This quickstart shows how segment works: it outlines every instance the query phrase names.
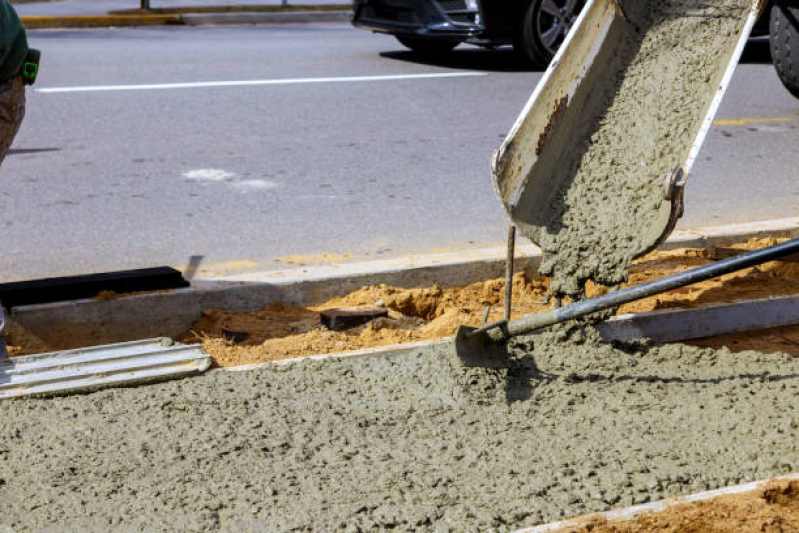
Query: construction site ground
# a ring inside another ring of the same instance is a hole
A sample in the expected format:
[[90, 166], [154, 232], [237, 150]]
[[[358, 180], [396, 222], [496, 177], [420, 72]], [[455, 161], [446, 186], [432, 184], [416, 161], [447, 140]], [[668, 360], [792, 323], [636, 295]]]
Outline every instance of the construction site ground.
[[772, 481], [761, 489], [739, 494], [720, 496], [710, 500], [669, 506], [664, 511], [643, 513], [630, 520], [609, 520], [601, 516], [579, 520], [580, 524], [563, 527], [551, 533], [643, 533], [657, 531], [678, 533], [754, 533], [799, 531], [799, 481], [791, 480]]
[[[278, 303], [253, 313], [230, 313], [210, 309], [180, 340], [187, 342], [201, 342], [219, 366], [234, 366], [290, 358], [450, 337], [461, 323], [474, 326], [481, 324], [486, 306], [492, 307], [489, 322], [503, 318], [504, 279], [494, 279], [462, 287], [446, 288], [432, 287], [409, 289], [385, 286], [365, 287], [346, 296], [309, 308], [288, 307]], [[618, 310], [618, 314], [637, 313], [670, 308], [685, 308], [773, 296], [799, 294], [799, 263], [773, 262], [623, 306]], [[654, 252], [638, 260], [632, 269], [627, 286], [651, 281], [672, 273], [712, 262], [712, 251], [699, 249], [679, 249], [674, 251]], [[728, 346], [734, 350], [754, 349], [767, 352], [783, 351], [799, 357], [799, 325], [768, 330], [695, 341], [698, 345], [715, 347]], [[373, 305], [388, 307], [390, 317], [344, 332], [330, 331], [320, 325], [319, 313], [325, 309]], [[514, 277], [513, 318], [549, 309], [551, 305], [542, 303], [547, 290], [548, 279], [519, 272]], [[770, 239], [757, 239], [731, 248], [752, 249], [768, 245]], [[246, 333], [246, 339], [236, 344], [222, 331]], [[605, 288], [594, 286], [588, 296], [595, 296], [605, 292]]]
[[[151, 530], [222, 531], [257, 529], [265, 524], [277, 531], [364, 531], [389, 528], [408, 531], [504, 531], [791, 473], [798, 461], [796, 395], [799, 391], [798, 326], [660, 346], [645, 341], [608, 345], [593, 330], [564, 325], [511, 343], [516, 364], [508, 370], [464, 369], [444, 346], [428, 346], [397, 357], [307, 360], [242, 372], [215, 372], [178, 381], [57, 398], [0, 402], [0, 500], [6, 502], [3, 523], [20, 530], [40, 530], [66, 523], [89, 532], [123, 525]], [[210, 309], [180, 340], [200, 341], [222, 367], [450, 336], [459, 323], [480, 323], [485, 305], [493, 308], [491, 320], [501, 315], [503, 280], [491, 280], [465, 287], [405, 289], [372, 286], [312, 308], [293, 308], [276, 304], [256, 313], [233, 314]], [[623, 307], [619, 313], [690, 307], [771, 296], [799, 294], [799, 263], [774, 262]], [[757, 531], [757, 524], [792, 524], [796, 517], [793, 488], [776, 504], [753, 498], [708, 503], [712, 511], [623, 526], [595, 523], [583, 531], [648, 531], [651, 523], [663, 524], [664, 531], [701, 531], [709, 519], [719, 531]], [[656, 252], [637, 261], [630, 276], [633, 285], [775, 241], [762, 238], [720, 249], [682, 249]], [[327, 331], [318, 324], [321, 309], [376, 304], [389, 308], [390, 318], [344, 332]], [[546, 279], [520, 273], [515, 276], [514, 317], [545, 309]], [[10, 330], [10, 352], [16, 355], [52, 349], [16, 326]], [[747, 509], [763, 522], [742, 521]], [[230, 340], [231, 332], [247, 334], [239, 343]], [[592, 286], [591, 296], [607, 290]]]
[[[212, 356], [217, 366], [230, 367], [320, 354], [333, 353], [450, 337], [461, 324], [480, 325], [486, 307], [491, 307], [490, 322], [503, 316], [504, 279], [494, 279], [461, 287], [444, 288], [430, 287], [406, 289], [381, 285], [367, 287], [312, 307], [291, 307], [277, 302], [255, 312], [239, 313], [210, 309], [177, 340], [190, 343], [199, 342]], [[637, 313], [670, 308], [690, 308], [705, 305], [776, 296], [799, 294], [799, 262], [773, 262], [625, 305], [618, 310], [618, 314]], [[628, 285], [637, 285], [679, 271], [710, 263], [721, 254], [726, 256], [738, 250], [756, 249], [779, 241], [766, 238], [740, 243], [720, 251], [690, 248], [654, 252], [637, 260], [632, 268]], [[690, 343], [700, 346], [717, 347], [725, 346], [735, 351], [754, 349], [766, 353], [782, 351], [799, 357], [799, 325], [696, 340]], [[387, 307], [390, 317], [345, 331], [330, 331], [320, 324], [320, 312], [327, 309], [374, 305]], [[551, 305], [543, 303], [548, 283], [547, 278], [518, 272], [514, 277], [513, 318], [549, 309]], [[28, 331], [12, 324], [7, 338], [10, 356], [29, 354], [81, 346], [80, 338], [65, 338], [61, 344], [50, 339], [47, 344]], [[589, 297], [606, 292], [605, 287], [589, 286]]]

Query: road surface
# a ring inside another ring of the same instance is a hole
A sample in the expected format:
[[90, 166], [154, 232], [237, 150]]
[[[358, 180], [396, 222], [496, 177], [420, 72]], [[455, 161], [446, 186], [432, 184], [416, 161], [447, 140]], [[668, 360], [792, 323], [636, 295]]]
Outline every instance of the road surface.
[[[121, 29], [29, 32], [30, 43], [44, 51], [37, 89], [28, 93], [28, 114], [16, 142], [0, 171], [4, 185], [0, 202], [4, 250], [0, 262], [3, 281], [161, 265], [184, 266], [191, 255], [203, 255], [203, 275], [234, 274], [330, 261], [382, 258], [435, 249], [458, 249], [501, 244], [506, 233], [506, 221], [490, 182], [489, 161], [542, 74], [518, 69], [509, 53], [462, 47], [442, 63], [425, 63], [402, 49], [391, 37], [371, 34], [342, 25]], [[799, 102], [783, 89], [761, 49], [752, 49], [737, 72], [714, 126], [688, 185], [683, 228], [799, 216]]]

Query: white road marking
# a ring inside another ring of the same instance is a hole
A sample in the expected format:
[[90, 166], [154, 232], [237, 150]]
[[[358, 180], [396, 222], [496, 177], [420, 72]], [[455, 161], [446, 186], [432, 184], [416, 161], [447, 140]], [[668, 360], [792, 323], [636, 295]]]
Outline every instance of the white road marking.
[[485, 72], [456, 72], [454, 73], [437, 73], [394, 75], [371, 76], [334, 77], [273, 79], [259, 80], [219, 81], [158, 84], [126, 85], [85, 86], [39, 88], [35, 91], [42, 93], [92, 92], [109, 91], [142, 90], [160, 90], [175, 89], [269, 85], [303, 84], [324, 83], [390, 81], [487, 76]]
[[200, 181], [212, 181], [216, 182], [225, 181], [229, 181], [236, 176], [234, 173], [219, 169], [199, 169], [197, 170], [192, 170], [184, 173], [183, 176], [188, 179]]
[[263, 190], [272, 189], [278, 187], [277, 183], [266, 180], [256, 179], [246, 180], [239, 182], [233, 183], [232, 186], [238, 189], [247, 191], [256, 190]]

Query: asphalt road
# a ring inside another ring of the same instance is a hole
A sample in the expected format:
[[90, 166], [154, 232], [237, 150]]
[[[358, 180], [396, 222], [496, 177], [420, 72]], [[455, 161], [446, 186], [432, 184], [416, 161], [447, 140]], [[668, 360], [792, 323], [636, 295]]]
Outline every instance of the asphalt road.
[[[181, 267], [191, 255], [204, 255], [204, 274], [216, 275], [273, 269], [343, 256], [347, 259], [377, 258], [443, 248], [454, 249], [501, 244], [507, 225], [490, 181], [488, 162], [542, 74], [518, 70], [509, 54], [462, 47], [444, 64], [427, 64], [407, 53], [391, 38], [355, 30], [343, 25], [307, 26], [129, 29], [30, 32], [29, 41], [44, 52], [38, 90], [28, 92], [28, 115], [15, 144], [0, 171], [3, 242], [0, 269], [4, 281], [168, 264]], [[781, 87], [767, 59], [754, 48], [738, 71], [717, 118], [732, 121], [713, 128], [688, 185], [685, 227], [799, 216], [799, 103]], [[44, 88], [186, 83], [176, 88], [45, 92]], [[281, 84], [195, 86], [195, 81], [294, 80]], [[467, 76], [343, 81], [342, 77], [403, 76], [434, 73]]]

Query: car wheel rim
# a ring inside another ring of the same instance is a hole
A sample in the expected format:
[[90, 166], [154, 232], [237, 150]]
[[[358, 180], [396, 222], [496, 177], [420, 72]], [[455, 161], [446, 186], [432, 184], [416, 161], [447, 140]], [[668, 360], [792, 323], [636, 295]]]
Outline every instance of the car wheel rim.
[[544, 48], [549, 54], [554, 55], [564, 40], [569, 31], [575, 22], [584, 4], [584, 0], [542, 0], [534, 22], [537, 37]]

